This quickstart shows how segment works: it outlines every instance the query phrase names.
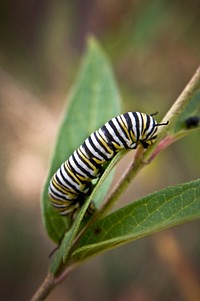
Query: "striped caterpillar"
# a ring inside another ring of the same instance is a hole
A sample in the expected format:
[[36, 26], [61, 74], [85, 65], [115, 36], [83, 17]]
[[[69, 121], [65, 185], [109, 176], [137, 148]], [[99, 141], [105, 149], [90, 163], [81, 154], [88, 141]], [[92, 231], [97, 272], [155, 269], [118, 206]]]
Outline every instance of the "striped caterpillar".
[[83, 203], [85, 198], [89, 193], [91, 189], [91, 183], [92, 179], [99, 178], [102, 172], [102, 165], [113, 158], [116, 154], [118, 152], [123, 149], [136, 149], [139, 143], [145, 148], [154, 143], [157, 137], [157, 126], [169, 124], [167, 123], [157, 123], [152, 116], [138, 112], [127, 112], [111, 119], [111, 120], [107, 122], [99, 129], [91, 134], [78, 149], [74, 151], [67, 161], [64, 162], [56, 172], [50, 182], [49, 193], [52, 205], [58, 210], [61, 215], [71, 215], [73, 216]]

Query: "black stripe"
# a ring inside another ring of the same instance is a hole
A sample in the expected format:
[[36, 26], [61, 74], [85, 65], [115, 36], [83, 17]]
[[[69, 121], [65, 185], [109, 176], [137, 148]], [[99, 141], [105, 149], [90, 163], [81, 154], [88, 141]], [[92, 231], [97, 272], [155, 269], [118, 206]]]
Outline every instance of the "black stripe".
[[85, 147], [85, 141], [82, 145], [82, 146], [84, 149], [86, 154], [83, 153], [80, 148], [76, 151], [77, 154], [80, 160], [87, 166], [89, 170], [94, 171], [91, 167], [79, 154], [80, 151], [84, 156], [88, 156], [87, 157], [91, 163], [96, 167], [94, 168], [98, 168], [98, 166], [96, 162], [92, 159], [92, 155], [93, 156], [89, 151], [88, 149], [88, 153]]
[[[68, 167], [67, 165], [68, 161], [66, 161], [64, 165], [65, 172], [67, 173], [71, 180], [72, 178], [73, 182], [73, 183], [77, 184], [79, 187], [80, 183], [84, 185], [85, 185], [85, 181], [78, 178], [77, 179], [77, 175], [78, 173], [71, 170], [70, 169], [69, 165]], [[74, 176], [74, 177], [70, 174], [72, 173]]]
[[[126, 147], [127, 149], [127, 144], [126, 143], [123, 139], [123, 136], [122, 138], [120, 134], [117, 130], [117, 129], [114, 124], [112, 120], [111, 120], [107, 122], [109, 123], [109, 124], [115, 133], [117, 137], [122, 143], [125, 149]], [[115, 141], [114, 138], [113, 141]]]
[[140, 136], [140, 134], [139, 121], [138, 114], [136, 112], [132, 112], [134, 119], [135, 117], [136, 126], [137, 136], [136, 137], [136, 141], [138, 141], [138, 140]]
[[[72, 184], [75, 182], [73, 178], [71, 178], [71, 177], [67, 171], [65, 167], [65, 166], [64, 164], [64, 168], [66, 172], [72, 181], [72, 183], [67, 180], [64, 176], [60, 167], [60, 173], [64, 182], [68, 185], [74, 190], [77, 192], [80, 192], [80, 190]], [[56, 180], [63, 185], [59, 180], [58, 176], [57, 175], [56, 173]]]
[[74, 155], [74, 152], [72, 155], [72, 158], [74, 162], [77, 167], [78, 168], [82, 171], [84, 175], [81, 174], [77, 172], [71, 164], [69, 160], [68, 161], [69, 164], [71, 169], [74, 173], [81, 175], [79, 176], [84, 176], [90, 179], [96, 178], [93, 176], [78, 163]]
[[[90, 144], [95, 151], [106, 161], [108, 160], [106, 156], [104, 155], [106, 154], [104, 154], [97, 148], [92, 140], [91, 136], [91, 134], [88, 138]], [[92, 155], [97, 158], [98, 160], [99, 158], [95, 156], [95, 154]], [[98, 144], [99, 142], [98, 137], [97, 139]]]
[[150, 125], [150, 121], [151, 119], [149, 115], [146, 115], [147, 120], [146, 125], [144, 132], [148, 131]]
[[139, 112], [141, 119], [141, 123], [140, 136], [143, 137], [144, 129], [144, 116], [140, 113]]
[[128, 131], [131, 132], [132, 131], [133, 133], [133, 126], [129, 113], [125, 113], [124, 116], [126, 120], [128, 128]]
[[[112, 145], [113, 152], [114, 151], [116, 151], [116, 149], [114, 145], [112, 143], [112, 141], [114, 141], [113, 137], [108, 130], [104, 124], [101, 129], [106, 137], [109, 144]], [[117, 141], [116, 143], [119, 145]]]
[[[137, 142], [142, 133], [145, 138], [144, 140], [151, 140], [156, 130], [156, 122], [151, 116], [137, 112], [129, 112], [116, 117], [107, 122], [112, 129], [111, 132], [104, 124], [101, 129], [102, 134], [98, 131], [93, 133], [95, 140], [92, 141], [91, 135], [87, 138], [88, 146], [87, 146], [85, 141], [80, 148], [74, 151], [69, 160], [64, 163], [61, 166], [50, 183], [49, 194], [52, 197], [51, 204], [57, 207], [61, 214], [68, 210], [75, 211], [78, 204], [81, 205], [84, 201], [85, 190], [89, 188], [91, 184], [91, 180], [99, 176], [94, 176], [89, 173], [99, 172], [101, 168], [101, 164], [98, 164], [95, 160], [101, 160], [94, 153], [98, 154], [102, 160], [108, 161], [108, 157], [111, 155], [104, 143], [105, 142], [114, 154], [119, 150], [115, 145], [121, 146], [128, 149], [127, 141], [128, 142], [130, 138], [128, 134], [133, 133]], [[80, 185], [84, 185], [84, 190], [80, 191]], [[120, 145], [116, 140], [116, 136], [121, 143]], [[133, 131], [133, 122], [135, 125], [135, 131]], [[61, 180], [57, 176], [59, 171]], [[67, 179], [64, 175], [65, 172], [67, 175]], [[91, 150], [88, 148], [90, 143]], [[62, 204], [56, 204], [56, 201]], [[64, 168], [63, 173], [61, 168]], [[76, 159], [74, 155], [78, 156]], [[114, 134], [111, 134], [112, 130]], [[126, 131], [125, 127], [127, 128], [127, 132]], [[116, 125], [113, 123], [116, 122]]]
[[82, 176], [83, 177], [80, 173], [76, 172], [76, 171], [73, 167], [72, 170], [69, 162], [68, 160], [66, 163], [67, 164], [68, 162], [69, 166], [67, 166], [67, 170], [70, 170], [77, 179], [76, 181], [70, 174], [70, 178], [73, 178], [74, 182], [79, 185], [80, 185], [79, 182], [84, 185], [88, 182], [86, 179], [82, 179], [78, 176]]
[[[90, 178], [92, 178], [92, 175], [79, 164], [74, 155], [74, 154], [73, 152], [72, 156], [75, 163], [80, 169], [82, 172], [83, 170], [83, 174], [84, 173]], [[78, 156], [81, 161], [83, 162], [82, 157], [81, 159], [78, 153], [77, 154]], [[83, 163], [88, 166], [85, 162]], [[90, 169], [91, 171], [91, 168]]]
[[[104, 144], [100, 141], [97, 135], [97, 131], [95, 132], [94, 133], [95, 137], [101, 147], [103, 148], [104, 152], [103, 154], [101, 150], [101, 154], [105, 156], [105, 160], [108, 161], [108, 157], [110, 154], [107, 150], [107, 149]], [[98, 131], [99, 136], [101, 136], [102, 137], [99, 132]], [[103, 138], [102, 139], [107, 143]]]
[[[58, 188], [54, 186], [53, 183], [52, 184], [56, 191], [53, 191], [51, 187], [50, 188], [49, 194], [53, 197], [52, 198], [62, 202], [63, 201], [73, 201], [73, 199], [71, 200], [72, 199], [67, 199], [67, 196], [69, 196], [61, 191], [60, 192], [64, 195], [60, 195], [58, 192], [60, 191], [57, 189]], [[57, 196], [57, 199], [54, 197]], [[74, 193], [75, 195], [77, 194], [75, 193]], [[50, 201], [53, 202], [53, 200]]]
[[[155, 122], [153, 118], [153, 123], [152, 127], [150, 131], [146, 136], [145, 140], [148, 140], [149, 136], [150, 138], [153, 133], [155, 129]], [[149, 117], [149, 128], [150, 126], [150, 116], [146, 115]], [[147, 128], [146, 130], [148, 130]]]
[[[69, 186], [69, 188], [63, 185], [57, 177], [57, 175], [55, 175], [55, 177], [52, 181], [52, 185], [54, 189], [55, 190], [65, 195], [69, 192], [66, 191], [66, 192], [62, 190], [68, 190], [66, 189], [70, 190], [71, 189]], [[57, 187], [55, 184], [56, 181]], [[51, 190], [52, 191], [53, 191], [52, 187]], [[76, 193], [75, 191], [74, 193]]]
[[[104, 138], [100, 132], [99, 130], [98, 133], [105, 142], [107, 145], [111, 150], [112, 151], [114, 152], [115, 151], [115, 147], [114, 146], [111, 142], [112, 140], [112, 136], [110, 134], [107, 130], [106, 128], [105, 125], [100, 129], [104, 134], [105, 136]], [[108, 133], [108, 135], [106, 134], [106, 130]], [[109, 139], [109, 135], [111, 138], [111, 139]], [[106, 137], [106, 141], [105, 139]]]
[[[98, 169], [98, 165], [97, 162], [95, 162], [93, 158], [95, 157], [96, 159], [96, 157], [88, 148], [85, 142], [82, 144], [82, 146], [84, 149], [89, 160], [95, 167], [96, 168]], [[80, 159], [91, 169], [91, 168], [90, 164], [89, 166], [87, 162], [83, 161], [83, 160], [81, 157]]]
[[[123, 132], [125, 136], [129, 141], [129, 138], [126, 132], [120, 123], [118, 119], [119, 118], [116, 118], [117, 122], [118, 123], [120, 127], [122, 132]], [[126, 124], [124, 124], [124, 122], [121, 116], [117, 116], [119, 117], [121, 121], [124, 125], [126, 128]]]
[[[126, 120], [128, 126], [128, 130], [130, 134], [132, 132], [135, 138], [135, 141], [133, 141], [135, 144], [138, 139], [138, 131], [136, 134], [135, 131], [133, 129], [133, 125], [130, 115], [132, 114], [134, 119], [135, 119], [134, 112], [128, 112], [130, 113], [125, 113], [124, 116]], [[136, 124], [136, 128], [138, 129], [138, 124]]]

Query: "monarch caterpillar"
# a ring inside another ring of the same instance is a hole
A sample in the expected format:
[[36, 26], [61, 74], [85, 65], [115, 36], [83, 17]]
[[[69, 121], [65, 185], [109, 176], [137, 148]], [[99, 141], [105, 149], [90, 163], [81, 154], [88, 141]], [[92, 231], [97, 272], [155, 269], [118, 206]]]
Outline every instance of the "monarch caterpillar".
[[139, 143], [145, 148], [154, 143], [157, 137], [157, 126], [169, 124], [167, 123], [157, 123], [152, 116], [156, 114], [149, 115], [137, 112], [127, 112], [111, 119], [107, 122], [99, 129], [90, 135], [77, 150], [75, 150], [68, 160], [63, 163], [51, 179], [48, 192], [53, 206], [56, 207], [61, 215], [73, 215], [83, 203], [86, 195], [88, 195], [91, 189], [91, 183], [92, 179], [100, 177], [102, 170], [102, 165], [107, 161], [113, 158], [117, 152], [123, 149], [136, 149]]

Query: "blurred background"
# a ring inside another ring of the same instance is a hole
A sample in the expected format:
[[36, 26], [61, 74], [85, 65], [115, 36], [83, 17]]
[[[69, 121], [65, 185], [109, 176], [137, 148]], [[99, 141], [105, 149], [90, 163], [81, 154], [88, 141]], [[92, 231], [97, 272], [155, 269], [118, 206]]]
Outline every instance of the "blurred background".
[[[48, 238], [41, 222], [40, 203], [40, 195], [48, 170], [50, 157], [69, 88], [74, 80], [81, 57], [84, 51], [88, 35], [92, 34], [97, 37], [110, 58], [123, 100], [123, 111], [138, 110], [147, 113], [160, 112], [156, 119], [159, 121], [183, 89], [199, 65], [200, 51], [200, 3], [196, 0], [185, 1], [159, 0], [151, 1], [123, 0], [76, 0], [72, 1], [34, 0], [2, 0], [0, 6], [0, 138], [1, 143], [0, 154], [0, 207], [0, 300], [28, 300], [46, 276], [49, 262], [48, 255], [55, 246]], [[171, 300], [195, 301], [200, 300], [200, 253], [199, 220], [155, 235], [141, 239], [95, 258], [75, 271], [59, 286], [51, 294], [46, 300], [95, 301], [144, 301]], [[190, 135], [169, 148], [139, 175], [121, 200], [120, 206], [161, 188], [195, 179], [199, 176], [200, 157], [199, 152], [199, 132]]]

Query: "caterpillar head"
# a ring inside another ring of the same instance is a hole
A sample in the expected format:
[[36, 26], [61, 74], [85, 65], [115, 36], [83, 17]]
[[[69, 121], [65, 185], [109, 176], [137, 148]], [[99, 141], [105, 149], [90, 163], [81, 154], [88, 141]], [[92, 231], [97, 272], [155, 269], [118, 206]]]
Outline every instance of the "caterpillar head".
[[142, 120], [145, 120], [145, 124], [143, 130], [143, 131], [141, 134], [140, 142], [144, 148], [147, 148], [155, 142], [157, 138], [157, 130], [158, 126], [161, 126], [166, 125], [170, 122], [162, 123], [157, 123], [155, 119], [151, 116], [156, 114], [157, 113], [153, 113], [155, 114], [148, 115], [144, 114], [146, 115], [144, 119]]

